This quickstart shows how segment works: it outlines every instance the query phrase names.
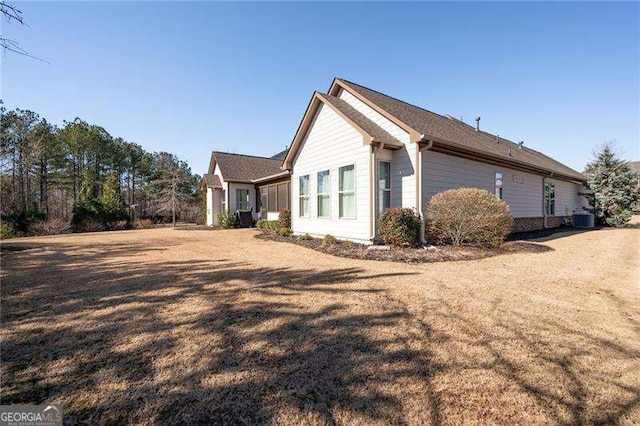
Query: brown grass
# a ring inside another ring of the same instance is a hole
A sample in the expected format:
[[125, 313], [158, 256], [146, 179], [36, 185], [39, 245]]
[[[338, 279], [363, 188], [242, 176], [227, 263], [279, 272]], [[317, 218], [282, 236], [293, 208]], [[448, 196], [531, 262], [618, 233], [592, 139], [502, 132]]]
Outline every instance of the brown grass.
[[2, 244], [1, 351], [2, 403], [63, 403], [67, 422], [106, 423], [232, 423], [459, 424], [640, 423], [640, 229], [603, 230], [552, 237], [539, 244], [549, 249], [538, 253], [517, 253], [470, 261], [416, 265], [338, 258], [301, 247], [253, 238], [257, 230], [188, 231], [157, 229], [19, 239]]

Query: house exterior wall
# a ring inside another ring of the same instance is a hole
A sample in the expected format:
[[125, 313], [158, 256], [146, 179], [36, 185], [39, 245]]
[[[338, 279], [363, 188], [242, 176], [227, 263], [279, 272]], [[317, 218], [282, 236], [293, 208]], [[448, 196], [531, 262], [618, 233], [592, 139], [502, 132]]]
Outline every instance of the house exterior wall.
[[584, 214], [583, 207], [588, 207], [588, 203], [585, 197], [581, 196], [580, 193], [586, 190], [583, 186], [570, 182], [547, 178], [546, 181], [555, 184], [555, 216], [571, 216], [573, 213]]
[[237, 210], [236, 189], [245, 189], [249, 191], [249, 208], [253, 208], [253, 217], [257, 218], [260, 213], [256, 211], [257, 209], [256, 196], [256, 185], [248, 183], [228, 182], [228, 186], [227, 195], [228, 203], [227, 207], [231, 212], [235, 212]]
[[[369, 174], [370, 146], [363, 144], [362, 135], [329, 107], [323, 105], [319, 109], [304, 139], [300, 150], [294, 161], [291, 183], [292, 228], [295, 234], [306, 234], [321, 236], [329, 234], [339, 238], [366, 241], [370, 240], [370, 197]], [[339, 219], [339, 199], [338, 194], [339, 182], [338, 171], [340, 167], [354, 164], [355, 168], [356, 219]], [[330, 170], [330, 218], [318, 218], [317, 173], [326, 170]], [[299, 188], [299, 177], [309, 174], [309, 217], [300, 217]]]
[[[416, 208], [416, 160], [415, 145], [410, 142], [410, 136], [407, 132], [385, 117], [361, 101], [348, 91], [343, 89], [338, 93], [338, 97], [342, 99], [390, 134], [400, 141], [404, 143], [404, 147], [395, 151], [383, 150], [381, 154], [386, 155], [385, 161], [391, 160], [391, 205], [397, 207]], [[377, 159], [382, 161], [382, 155]]]

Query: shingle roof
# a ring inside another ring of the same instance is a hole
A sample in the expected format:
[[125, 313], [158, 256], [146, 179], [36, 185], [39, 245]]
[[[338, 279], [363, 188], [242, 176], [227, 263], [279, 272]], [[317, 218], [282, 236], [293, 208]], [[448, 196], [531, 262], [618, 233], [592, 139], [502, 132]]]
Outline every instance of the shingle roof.
[[391, 97], [376, 91], [342, 79], [336, 79], [349, 89], [365, 98], [418, 132], [438, 140], [445, 145], [469, 149], [473, 151], [480, 152], [500, 160], [504, 160], [519, 163], [559, 174], [568, 177], [583, 180], [584, 176], [580, 173], [557, 161], [539, 152], [527, 147], [520, 148], [518, 144], [483, 131], [476, 131], [474, 127], [451, 117], [446, 117]]
[[253, 179], [274, 175], [282, 172], [281, 166], [283, 160], [246, 155], [229, 153], [214, 151], [212, 154], [216, 162], [220, 169], [222, 176], [225, 181], [245, 182], [249, 183]]
[[286, 148], [286, 149], [270, 157], [272, 159], [284, 160], [289, 150], [289, 148]]
[[222, 185], [220, 180], [218, 176], [217, 175], [209, 174], [204, 174], [203, 179], [204, 182], [206, 183], [207, 187], [214, 188], [222, 188]]
[[373, 137], [374, 141], [379, 142], [402, 146], [402, 142], [398, 140], [378, 125], [369, 119], [363, 114], [354, 108], [347, 102], [340, 98], [326, 94], [318, 93], [321, 99], [330, 104], [352, 121], [369, 135]]

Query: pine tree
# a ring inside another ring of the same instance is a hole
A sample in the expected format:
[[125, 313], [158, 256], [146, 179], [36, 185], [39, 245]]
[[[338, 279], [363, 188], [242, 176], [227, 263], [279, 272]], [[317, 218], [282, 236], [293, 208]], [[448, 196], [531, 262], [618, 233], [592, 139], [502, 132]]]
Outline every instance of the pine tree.
[[588, 186], [591, 192], [588, 197], [592, 208], [592, 212], [606, 224], [612, 226], [621, 226], [630, 220], [631, 216], [640, 207], [640, 192], [637, 185], [638, 181], [637, 173], [632, 170], [628, 162], [620, 159], [616, 152], [615, 147], [612, 143], [606, 143], [594, 154], [594, 158], [585, 168]]

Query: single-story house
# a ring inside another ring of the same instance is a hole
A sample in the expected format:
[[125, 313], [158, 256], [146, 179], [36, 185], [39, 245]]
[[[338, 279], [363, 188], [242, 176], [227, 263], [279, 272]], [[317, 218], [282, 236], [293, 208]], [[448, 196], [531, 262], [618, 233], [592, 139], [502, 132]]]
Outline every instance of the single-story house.
[[284, 209], [290, 209], [290, 172], [280, 169], [287, 149], [269, 158], [216, 151], [212, 152], [208, 171], [203, 177], [201, 189], [206, 192], [207, 225], [212, 226], [218, 224], [218, 215], [224, 211], [251, 211], [255, 219], [260, 218], [274, 220], [278, 218], [278, 212]]
[[[254, 185], [256, 216], [270, 217], [272, 198], [269, 192], [263, 193], [261, 187], [272, 185], [275, 179], [286, 185], [294, 233], [321, 236], [329, 234], [339, 238], [368, 242], [376, 238], [380, 213], [390, 207], [413, 208], [420, 217], [425, 217], [425, 208], [431, 196], [444, 190], [463, 187], [478, 187], [493, 193], [507, 203], [515, 220], [516, 231], [533, 230], [559, 226], [570, 220], [573, 213], [582, 213], [587, 201], [582, 196], [584, 175], [529, 147], [481, 130], [479, 124], [472, 126], [449, 115], [440, 115], [346, 80], [335, 78], [327, 93], [314, 93], [288, 150], [276, 171], [276, 159], [245, 160], [247, 170], [239, 170], [239, 165], [225, 166], [229, 153], [223, 160], [216, 158], [224, 153], [213, 153], [208, 175], [218, 176], [220, 180], [211, 183], [231, 192], [223, 183], [234, 182]], [[252, 161], [269, 161], [269, 170], [254, 170]]]

